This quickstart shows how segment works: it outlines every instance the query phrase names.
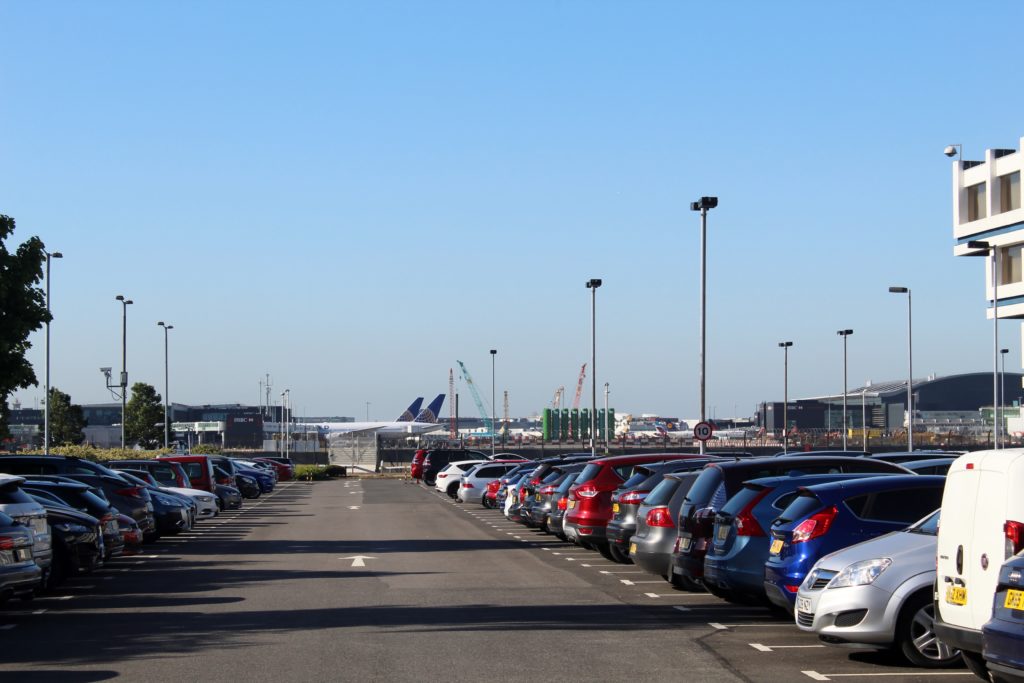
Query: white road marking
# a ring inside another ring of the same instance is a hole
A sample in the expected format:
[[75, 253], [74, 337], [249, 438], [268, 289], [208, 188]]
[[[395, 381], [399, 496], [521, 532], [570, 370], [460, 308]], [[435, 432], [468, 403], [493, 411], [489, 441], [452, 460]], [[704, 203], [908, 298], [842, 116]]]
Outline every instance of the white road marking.
[[690, 608], [683, 606], [674, 606], [675, 610], [683, 612], [687, 612], [691, 611]]
[[362, 567], [366, 566], [364, 560], [369, 559], [378, 559], [371, 556], [350, 556], [348, 557], [343, 557], [337, 558], [343, 560], [352, 560], [351, 567]]
[[56, 599], [60, 600], [64, 601], [69, 600], [76, 596], [72, 595], [64, 595], [66, 596], [61, 596]]
[[771, 646], [758, 643], [748, 643], [753, 648], [761, 652], [772, 652], [779, 649], [793, 649], [816, 648], [823, 648], [827, 646], [822, 644], [802, 645], [771, 645]]
[[600, 570], [599, 573], [608, 575], [619, 574], [645, 574], [641, 571], [618, 571]]
[[359, 510], [360, 508], [360, 506], [348, 506], [348, 509], [353, 510]]
[[824, 674], [814, 671], [802, 671], [803, 674], [816, 681], [830, 681], [836, 678], [867, 677], [880, 677], [903, 676], [913, 675], [915, 677], [950, 676], [974, 676], [969, 672], [938, 672], [934, 671], [925, 673], [920, 673], [914, 672], [913, 674], [884, 672], [880, 673], [834, 673]]
[[764, 627], [783, 627], [790, 628], [794, 625], [788, 622], [782, 623], [755, 623], [733, 624], [725, 624], [714, 622], [708, 622], [708, 625], [717, 630], [727, 630], [732, 628], [753, 626]]
[[44, 609], [39, 609], [32, 612], [33, 615], [40, 615], [46, 612], [48, 610]]

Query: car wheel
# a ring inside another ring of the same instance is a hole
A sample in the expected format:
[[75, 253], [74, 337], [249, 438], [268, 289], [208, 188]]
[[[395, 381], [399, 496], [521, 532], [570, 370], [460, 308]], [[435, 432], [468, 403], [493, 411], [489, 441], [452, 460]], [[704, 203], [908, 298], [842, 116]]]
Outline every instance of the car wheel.
[[495, 502], [490, 499], [485, 495], [482, 500], [482, 506], [487, 509], [493, 509], [496, 507]]
[[990, 680], [989, 674], [985, 660], [980, 654], [970, 652], [962, 651], [961, 656], [968, 669], [976, 676], [986, 681]]
[[422, 480], [425, 485], [430, 486], [434, 486], [436, 482], [436, 477], [431, 475], [425, 475]]
[[454, 483], [449, 485], [446, 492], [449, 497], [455, 499], [457, 495], [459, 485], [458, 483]]
[[616, 545], [609, 545], [608, 550], [609, 550], [610, 558], [614, 561], [621, 564], [633, 564], [632, 559]]
[[674, 573], [670, 574], [670, 583], [675, 589], [691, 592], [705, 592], [704, 587], [691, 579]]
[[934, 605], [930, 587], [927, 591], [922, 591], [911, 597], [904, 606], [897, 623], [896, 636], [896, 643], [903, 657], [913, 665], [924, 668], [944, 668], [959, 665], [960, 651], [945, 644], [936, 638], [934, 631]]

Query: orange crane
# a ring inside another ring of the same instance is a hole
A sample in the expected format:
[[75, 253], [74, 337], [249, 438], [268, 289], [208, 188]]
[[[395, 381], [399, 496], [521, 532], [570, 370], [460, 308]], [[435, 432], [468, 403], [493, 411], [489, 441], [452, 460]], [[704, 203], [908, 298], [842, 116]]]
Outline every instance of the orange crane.
[[572, 405], [572, 409], [578, 409], [584, 384], [586, 373], [586, 363], [584, 363], [581, 368], [575, 395]]

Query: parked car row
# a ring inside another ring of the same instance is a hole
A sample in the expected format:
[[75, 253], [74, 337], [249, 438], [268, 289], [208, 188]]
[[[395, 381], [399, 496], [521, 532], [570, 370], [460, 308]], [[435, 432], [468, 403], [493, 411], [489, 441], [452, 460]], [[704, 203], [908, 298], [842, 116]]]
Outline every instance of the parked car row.
[[664, 578], [679, 590], [708, 591], [728, 602], [761, 606], [793, 616], [796, 628], [816, 634], [827, 645], [893, 650], [914, 666], [937, 668], [966, 665], [987, 680], [1024, 680], [1024, 500], [1019, 493], [1024, 482], [1024, 449], [969, 454], [934, 452], [876, 454], [833, 452], [787, 454], [781, 457], [750, 457], [744, 454], [659, 454], [593, 458], [584, 453], [536, 461], [491, 460], [477, 453], [456, 450], [431, 480], [436, 489], [461, 501], [501, 509], [508, 519], [547, 532]]
[[[294, 469], [290, 462], [265, 459], [248, 460], [206, 455], [178, 455], [146, 459], [116, 461], [104, 464], [66, 456], [0, 456], [0, 603], [14, 597], [30, 599], [39, 591], [52, 589], [69, 576], [92, 572], [116, 556], [136, 554], [144, 543], [192, 529], [198, 521], [217, 516], [221, 510], [241, 507], [243, 494], [232, 485], [246, 479], [255, 489], [253, 497], [273, 489], [280, 476], [290, 478]], [[238, 479], [215, 480], [215, 468], [228, 467]]]

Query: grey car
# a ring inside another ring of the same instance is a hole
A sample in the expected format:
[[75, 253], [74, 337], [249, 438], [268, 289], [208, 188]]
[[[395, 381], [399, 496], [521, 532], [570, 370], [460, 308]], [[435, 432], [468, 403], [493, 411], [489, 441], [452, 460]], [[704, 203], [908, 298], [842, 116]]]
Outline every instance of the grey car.
[[802, 630], [816, 633], [823, 643], [841, 646], [896, 650], [914, 665], [930, 668], [941, 668], [959, 665], [960, 653], [940, 641], [934, 635], [933, 593], [936, 576], [936, 553], [939, 516], [937, 512], [906, 529], [854, 545], [824, 557], [816, 563], [799, 589], [795, 613], [797, 626]]
[[684, 498], [701, 471], [692, 471], [665, 475], [660, 484], [651, 491], [637, 510], [636, 521], [636, 531], [630, 541], [629, 556], [638, 567], [647, 572], [661, 576], [667, 580], [671, 569], [671, 560], [677, 537], [677, 529], [676, 520]]

